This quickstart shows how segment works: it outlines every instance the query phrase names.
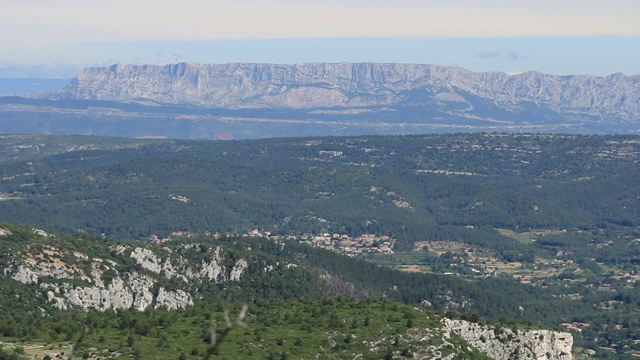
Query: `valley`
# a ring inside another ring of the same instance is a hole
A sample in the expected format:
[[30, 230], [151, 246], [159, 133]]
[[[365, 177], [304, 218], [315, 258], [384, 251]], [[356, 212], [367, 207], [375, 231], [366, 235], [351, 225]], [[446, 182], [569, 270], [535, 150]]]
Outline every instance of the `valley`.
[[3, 220], [32, 226], [38, 232], [6, 223], [3, 228], [3, 263], [5, 288], [10, 289], [2, 303], [14, 308], [13, 295], [28, 300], [17, 307], [29, 312], [38, 306], [52, 315], [74, 309], [110, 311], [133, 308], [154, 313], [164, 308], [184, 309], [210, 304], [237, 306], [239, 301], [293, 301], [300, 298], [388, 299], [464, 320], [495, 326], [555, 329], [573, 334], [574, 357], [630, 358], [639, 353], [637, 272], [640, 207], [637, 185], [640, 140], [634, 136], [611, 136], [544, 134], [449, 134], [271, 139], [244, 141], [209, 141], [111, 138], [87, 136], [3, 135], [0, 144], [0, 215]]

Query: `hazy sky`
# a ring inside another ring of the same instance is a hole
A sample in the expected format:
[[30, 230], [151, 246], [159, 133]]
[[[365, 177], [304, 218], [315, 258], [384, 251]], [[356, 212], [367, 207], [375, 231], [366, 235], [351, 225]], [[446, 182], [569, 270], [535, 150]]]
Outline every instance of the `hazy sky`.
[[317, 0], [92, 0], [0, 0], [0, 77], [19, 76], [70, 77], [79, 67], [104, 65], [117, 62], [162, 64], [179, 61], [214, 62], [266, 62], [361, 61], [430, 63], [456, 65], [479, 71], [514, 71], [536, 70], [558, 74], [587, 73], [601, 75], [617, 72], [640, 74], [640, 0], [632, 0]]

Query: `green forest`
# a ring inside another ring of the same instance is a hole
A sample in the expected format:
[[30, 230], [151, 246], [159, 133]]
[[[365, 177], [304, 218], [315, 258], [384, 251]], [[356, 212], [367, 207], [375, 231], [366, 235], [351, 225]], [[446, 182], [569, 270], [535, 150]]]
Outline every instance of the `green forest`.
[[638, 226], [640, 207], [638, 203], [638, 138], [626, 136], [459, 134], [451, 135], [356, 137], [227, 141], [131, 140], [87, 137], [4, 137], [0, 154], [0, 191], [4, 199], [0, 214], [4, 220], [28, 223], [65, 232], [83, 231], [123, 239], [143, 239], [152, 234], [166, 236], [175, 231], [240, 233], [255, 229], [280, 234], [338, 232], [353, 235], [372, 233], [393, 236], [401, 248], [409, 248], [415, 240], [464, 239], [481, 242], [500, 237], [492, 228], [519, 230], [541, 228], [590, 230]]
[[[169, 247], [190, 243], [224, 247], [238, 258], [258, 259], [262, 265], [288, 261], [301, 267], [269, 278], [258, 265], [235, 288], [222, 284], [202, 285], [194, 309], [178, 312], [154, 310], [144, 316], [191, 318], [188, 312], [201, 311], [220, 317], [221, 308], [237, 309], [245, 301], [254, 312], [256, 303], [287, 307], [300, 309], [328, 298], [339, 303], [345, 313], [367, 301], [420, 306], [427, 299], [429, 312], [509, 326], [567, 329], [562, 324], [586, 324], [573, 333], [577, 349], [596, 349], [598, 358], [622, 358], [640, 354], [638, 268], [640, 249], [640, 138], [633, 136], [526, 134], [453, 134], [437, 135], [288, 138], [241, 141], [163, 140], [68, 136], [0, 136], [0, 220], [58, 233], [70, 247], [135, 269], [135, 265], [107, 250], [115, 243], [150, 245], [150, 239], [166, 239]], [[4, 331], [4, 337], [53, 341], [53, 323], [30, 324], [23, 315], [39, 307], [68, 320], [92, 314], [57, 312], [43, 297], [33, 297], [34, 288], [5, 278], [0, 303], [13, 312], [2, 312], [3, 325], [10, 321], [16, 333]], [[354, 238], [369, 234], [392, 239], [393, 253], [361, 252], [347, 257], [337, 242], [325, 250], [308, 246], [310, 239], [336, 235]], [[139, 347], [159, 342], [158, 338], [117, 329], [119, 313], [107, 315], [103, 331], [93, 326], [86, 343], [102, 338], [106, 347], [131, 355], [137, 347], [127, 343], [130, 333]], [[11, 253], [34, 245], [29, 231], [6, 222], [0, 228], [12, 229], [12, 237], [1, 236], [3, 265], [11, 262]], [[189, 343], [194, 336], [176, 326], [175, 339], [183, 345], [172, 356], [202, 356], [206, 342]], [[277, 346], [254, 354], [259, 358], [280, 358], [294, 350]], [[57, 339], [73, 340], [81, 331], [78, 326], [64, 334], [58, 333]], [[228, 340], [233, 352], [249, 350], [239, 345], [242, 340]], [[256, 326], [233, 333], [256, 338]], [[322, 276], [339, 280], [319, 283]], [[179, 288], [178, 284], [168, 282], [163, 286]], [[244, 236], [255, 230], [260, 236]]]
[[[220, 344], [210, 351], [211, 331], [216, 332], [219, 338], [225, 331], [224, 310], [230, 310], [231, 316], [237, 315], [242, 309], [226, 303], [205, 304], [178, 311], [157, 310], [142, 312], [132, 310], [116, 312], [76, 314], [60, 313], [49, 319], [2, 323], [0, 333], [11, 339], [18, 337], [46, 343], [41, 352], [44, 358], [54, 358], [47, 354], [71, 355], [78, 358], [103, 357], [118, 359], [203, 359], [211, 352], [212, 359], [306, 359], [318, 357], [325, 359], [349, 359], [356, 355], [363, 359], [406, 359], [417, 355], [426, 357], [456, 355], [455, 359], [488, 360], [487, 356], [470, 347], [458, 337], [444, 343], [438, 314], [418, 311], [411, 307], [384, 300], [309, 299], [304, 297], [298, 300], [285, 302], [276, 300], [255, 302], [249, 306], [246, 327], [231, 329]], [[15, 348], [11, 350], [0, 350], [0, 359], [18, 359], [25, 349]]]

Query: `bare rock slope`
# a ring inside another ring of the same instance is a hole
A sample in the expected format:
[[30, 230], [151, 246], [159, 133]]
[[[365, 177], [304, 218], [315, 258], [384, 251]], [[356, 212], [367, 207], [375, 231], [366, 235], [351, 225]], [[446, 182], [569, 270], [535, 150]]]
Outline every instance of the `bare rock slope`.
[[[159, 253], [153, 251], [146, 247], [118, 245], [110, 248], [112, 255], [119, 259], [120, 263], [107, 259], [92, 257], [80, 251], [70, 251], [58, 246], [48, 245], [35, 246], [21, 255], [12, 254], [8, 255], [8, 263], [0, 265], [1, 273], [23, 284], [37, 284], [41, 290], [40, 295], [46, 297], [47, 302], [60, 309], [96, 309], [101, 311], [133, 308], [142, 311], [150, 307], [171, 309], [184, 308], [194, 304], [193, 289], [203, 282], [218, 283], [241, 280], [248, 265], [247, 261], [242, 258], [231, 262], [228, 255], [219, 247], [209, 249], [202, 261], [192, 264], [184, 258], [202, 251], [198, 245], [188, 244], [180, 247], [175, 251], [167, 247], [156, 249]], [[34, 237], [47, 238], [54, 237], [41, 230], [34, 229]], [[9, 231], [0, 229], [0, 236], [11, 235]]]
[[455, 67], [418, 64], [332, 63], [315, 63], [290, 65], [270, 64], [208, 64], [180, 63], [163, 66], [147, 65], [115, 65], [108, 67], [84, 69], [65, 89], [45, 95], [53, 99], [76, 99], [120, 101], [139, 101], [144, 99], [163, 104], [193, 105], [211, 108], [279, 108], [302, 109], [326, 108], [353, 109], [371, 107], [418, 106], [428, 110], [437, 109], [483, 117], [491, 117], [482, 108], [487, 106], [509, 113], [517, 113], [532, 107], [541, 108], [563, 117], [573, 118], [580, 117], [616, 119], [624, 121], [640, 121], [640, 75], [630, 76], [619, 74], [602, 77], [585, 75], [557, 76], [534, 72], [511, 75], [500, 72], [478, 73]]
[[480, 350], [496, 360], [526, 359], [547, 360], [572, 360], [573, 337], [570, 333], [545, 330], [522, 330], [506, 328], [496, 328], [462, 320], [454, 320], [445, 318], [442, 322], [446, 330], [459, 336], [472, 346]]

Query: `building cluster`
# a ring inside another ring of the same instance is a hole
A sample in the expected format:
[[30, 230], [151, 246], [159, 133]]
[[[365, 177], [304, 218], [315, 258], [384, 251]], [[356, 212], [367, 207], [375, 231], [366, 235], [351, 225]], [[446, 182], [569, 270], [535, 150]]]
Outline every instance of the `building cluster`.
[[561, 326], [565, 328], [565, 329], [569, 331], [582, 332], [583, 328], [588, 327], [591, 325], [588, 323], [574, 322], [572, 323], [562, 323]]
[[370, 234], [364, 234], [356, 237], [352, 237], [348, 235], [335, 233], [334, 234], [325, 233], [318, 235], [307, 235], [299, 237], [299, 241], [308, 244], [312, 246], [334, 251], [350, 256], [355, 256], [373, 252], [378, 253], [393, 253], [394, 241], [387, 236], [382, 236]]
[[356, 256], [371, 253], [394, 253], [393, 247], [396, 241], [388, 236], [384, 236], [369, 234], [364, 234], [354, 237], [346, 234], [332, 233], [324, 233], [317, 235], [308, 234], [300, 235], [289, 235], [285, 236], [273, 235], [268, 232], [261, 232], [258, 230], [254, 230], [244, 235], [264, 237], [276, 240], [285, 240], [296, 241], [307, 244], [312, 246], [329, 250], [350, 256]]
[[[324, 233], [317, 235], [308, 234], [300, 235], [288, 235], [286, 236], [276, 235], [258, 230], [253, 230], [241, 236], [263, 237], [273, 240], [283, 240], [296, 241], [350, 256], [356, 256], [371, 253], [394, 253], [393, 247], [396, 241], [388, 236], [382, 236], [370, 234], [365, 234], [355, 237], [350, 236], [346, 234], [332, 233]], [[174, 231], [169, 238], [161, 238], [156, 235], [150, 236], [149, 240], [154, 243], [163, 243], [177, 237], [190, 237], [195, 234], [183, 231]], [[206, 236], [218, 238], [224, 235], [220, 233], [205, 233]]]

